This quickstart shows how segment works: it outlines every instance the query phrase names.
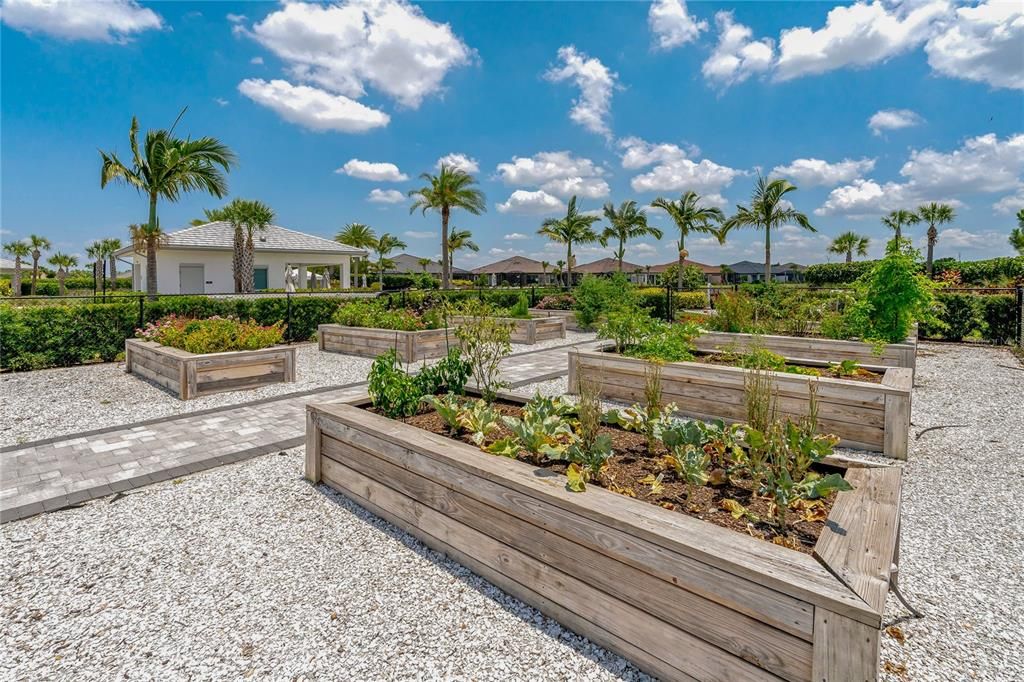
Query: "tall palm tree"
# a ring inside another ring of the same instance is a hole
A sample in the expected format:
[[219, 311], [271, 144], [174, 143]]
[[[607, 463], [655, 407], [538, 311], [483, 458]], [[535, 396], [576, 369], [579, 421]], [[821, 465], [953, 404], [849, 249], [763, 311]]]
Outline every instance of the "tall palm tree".
[[[99, 285], [103, 276], [102, 269], [104, 258], [104, 246], [102, 241], [95, 241], [85, 248], [86, 256], [92, 261], [94, 284], [94, 292], [98, 283]], [[131, 231], [132, 226], [129, 226], [129, 231]]]
[[882, 223], [894, 231], [894, 239], [898, 241], [902, 239], [902, 227], [920, 223], [920, 217], [912, 211], [901, 209], [891, 211], [887, 216], [882, 217]]
[[375, 242], [371, 249], [378, 255], [377, 266], [379, 281], [382, 288], [384, 271], [389, 264], [394, 264], [386, 256], [396, 249], [403, 249], [407, 248], [407, 244], [398, 237], [389, 233], [383, 233]]
[[485, 194], [473, 186], [477, 181], [462, 169], [443, 163], [437, 175], [423, 173], [420, 177], [430, 184], [421, 188], [409, 191], [408, 196], [415, 199], [410, 208], [410, 213], [420, 210], [424, 215], [429, 210], [440, 212], [442, 225], [441, 236], [441, 286], [445, 289], [450, 288], [450, 263], [449, 222], [452, 209], [463, 209], [474, 215], [478, 215], [486, 211]]
[[750, 206], [737, 205], [737, 213], [725, 221], [723, 234], [737, 227], [749, 227], [765, 230], [765, 283], [771, 282], [771, 231], [780, 227], [784, 224], [793, 224], [812, 232], [817, 232], [805, 214], [796, 210], [786, 198], [787, 194], [798, 189], [786, 179], [779, 178], [770, 180], [760, 176], [752, 194]]
[[566, 265], [566, 278], [567, 286], [572, 286], [572, 270], [574, 262], [572, 251], [573, 244], [583, 244], [597, 242], [599, 238], [592, 225], [601, 219], [597, 216], [581, 214], [577, 208], [577, 198], [574, 194], [568, 203], [566, 216], [562, 218], [550, 218], [544, 221], [537, 233], [557, 243], [565, 244], [567, 248]]
[[31, 287], [30, 292], [32, 296], [36, 295], [37, 282], [39, 274], [39, 261], [42, 255], [42, 252], [51, 248], [51, 244], [50, 240], [44, 237], [33, 234], [28, 237], [28, 241], [31, 252], [32, 262]]
[[116, 238], [110, 238], [102, 240], [109, 265], [111, 285], [112, 290], [116, 290], [117, 285], [116, 260], [116, 252], [122, 248], [122, 243], [120, 239]]
[[12, 256], [14, 260], [14, 272], [12, 276], [12, 295], [16, 297], [21, 297], [21, 288], [23, 259], [30, 257], [31, 253], [31, 247], [25, 242], [20, 240], [7, 243], [3, 245], [3, 251]]
[[847, 231], [835, 237], [827, 249], [829, 253], [845, 255], [845, 263], [851, 263], [855, 252], [859, 256], [864, 258], [867, 254], [867, 250], [869, 243], [869, 238], [859, 235], [852, 231]]
[[661, 230], [653, 226], [648, 226], [646, 212], [642, 209], [638, 209], [636, 202], [632, 200], [628, 200], [621, 203], [617, 210], [612, 202], [607, 202], [603, 208], [604, 217], [610, 222], [599, 236], [599, 241], [602, 246], [606, 246], [610, 240], [618, 240], [618, 247], [614, 254], [618, 262], [618, 272], [622, 273], [625, 248], [626, 242], [630, 239], [637, 239], [650, 235], [659, 240], [664, 236]]
[[938, 230], [936, 226], [952, 222], [956, 216], [953, 208], [946, 204], [933, 202], [919, 207], [917, 212], [923, 222], [927, 222], [929, 226], [927, 233], [927, 248], [926, 271], [929, 278], [933, 273], [933, 257], [934, 247], [938, 238]]
[[693, 191], [684, 192], [678, 201], [673, 201], [659, 197], [653, 201], [651, 205], [666, 211], [675, 224], [679, 233], [678, 248], [678, 259], [677, 288], [683, 288], [684, 261], [689, 254], [685, 248], [685, 239], [692, 232], [716, 235], [720, 242], [724, 241], [725, 231], [719, 231], [718, 227], [725, 219], [723, 212], [717, 208], [700, 206], [701, 196]]
[[253, 293], [255, 289], [254, 270], [254, 233], [263, 232], [270, 226], [275, 218], [275, 213], [269, 206], [257, 200], [240, 200], [239, 209], [240, 219], [245, 231], [245, 239], [242, 262], [242, 267], [239, 279], [244, 293]]
[[59, 251], [51, 255], [48, 262], [57, 268], [57, 277], [60, 297], [65, 295], [65, 280], [68, 270], [73, 267], [77, 266], [79, 260], [76, 256], [65, 254]]
[[1010, 231], [1009, 241], [1010, 245], [1017, 251], [1019, 255], [1024, 256], [1024, 209], [1020, 209], [1016, 215], [1018, 226]]
[[479, 251], [479, 246], [476, 242], [472, 240], [472, 233], [468, 230], [461, 230], [453, 227], [449, 235], [448, 243], [449, 245], [449, 266], [453, 267], [455, 253], [460, 250], [467, 250], [475, 253]]
[[541, 266], [545, 285], [547, 282], [547, 271], [550, 267], [550, 263], [547, 261], [541, 260]]
[[[340, 243], [355, 248], [367, 250], [372, 250], [376, 242], [376, 236], [373, 230], [367, 225], [360, 223], [350, 223], [337, 233], [334, 239]], [[363, 288], [367, 288], [366, 273], [365, 266], [360, 268], [362, 271], [362, 284]]]
[[167, 238], [158, 221], [152, 227], [149, 223], [143, 224], [135, 224], [129, 225], [129, 236], [135, 253], [142, 255], [146, 258], [146, 286], [148, 298], [155, 299], [157, 290], [156, 263], [156, 252], [166, 244]]
[[[151, 299], [157, 295], [156, 254], [160, 234], [157, 212], [157, 204], [159, 197], [174, 202], [184, 193], [201, 189], [220, 199], [228, 192], [225, 175], [235, 162], [235, 155], [228, 147], [212, 136], [195, 139], [174, 137], [174, 124], [170, 130], [159, 129], [147, 131], [141, 150], [138, 143], [138, 120], [133, 116], [129, 134], [129, 140], [132, 157], [131, 165], [125, 165], [114, 152], [108, 153], [101, 151], [101, 189], [113, 181], [121, 182], [148, 196], [149, 218], [146, 227], [146, 247], [147, 293]], [[177, 120], [185, 113], [184, 108]]]

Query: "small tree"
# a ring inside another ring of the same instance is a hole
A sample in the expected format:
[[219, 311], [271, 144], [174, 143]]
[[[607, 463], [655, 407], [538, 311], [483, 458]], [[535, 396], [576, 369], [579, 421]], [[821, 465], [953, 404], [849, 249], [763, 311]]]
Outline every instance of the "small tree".
[[[372, 250], [376, 242], [376, 236], [373, 230], [369, 226], [359, 223], [350, 223], [337, 233], [334, 239], [340, 243], [355, 248], [367, 250]], [[367, 288], [367, 268], [365, 259], [360, 259], [360, 265], [357, 265], [356, 270], [362, 273], [362, 284], [363, 288]]]
[[464, 319], [456, 329], [455, 334], [460, 343], [463, 353], [469, 361], [482, 397], [488, 403], [493, 403], [499, 390], [509, 385], [501, 379], [501, 363], [511, 352], [511, 334], [515, 323], [491, 316], [491, 308], [474, 298], [467, 302], [462, 315]]
[[59, 295], [64, 297], [65, 293], [65, 279], [69, 269], [77, 266], [78, 260], [76, 256], [65, 254], [61, 252], [55, 252], [48, 260], [49, 263], [57, 268], [56, 276], [58, 281]]
[[383, 289], [383, 278], [386, 267], [393, 266], [393, 261], [387, 258], [388, 254], [397, 249], [402, 249], [407, 248], [407, 244], [399, 238], [389, 233], [383, 233], [375, 242], [372, 248], [378, 257], [377, 267], [379, 282]]
[[927, 233], [927, 248], [926, 271], [929, 278], [933, 276], [933, 256], [934, 248], [938, 238], [938, 231], [937, 227], [943, 224], [950, 223], [956, 218], [955, 213], [952, 207], [948, 205], [933, 202], [918, 208], [918, 214], [921, 220], [930, 224]]
[[567, 286], [572, 286], [572, 270], [574, 262], [572, 251], [573, 244], [593, 243], [599, 239], [592, 225], [599, 220], [598, 216], [588, 215], [580, 213], [577, 208], [577, 198], [574, 194], [569, 201], [566, 216], [562, 218], [552, 218], [545, 220], [538, 231], [539, 235], [547, 237], [556, 243], [565, 244], [567, 248], [566, 267], [566, 276]]
[[3, 245], [3, 250], [14, 258], [14, 272], [12, 276], [12, 295], [20, 298], [21, 294], [22, 270], [23, 260], [31, 255], [31, 249], [29, 245], [23, 241], [14, 241]]
[[51, 244], [50, 240], [44, 237], [33, 234], [29, 236], [28, 240], [31, 251], [32, 263], [31, 288], [30, 292], [32, 296], [36, 295], [38, 276], [39, 278], [39, 262], [43, 251], [51, 249]]
[[869, 243], [869, 238], [859, 235], [851, 231], [847, 231], [834, 238], [828, 248], [828, 252], [835, 254], [845, 255], [845, 263], [851, 263], [855, 252], [859, 256], [864, 258], [867, 254], [867, 250]]

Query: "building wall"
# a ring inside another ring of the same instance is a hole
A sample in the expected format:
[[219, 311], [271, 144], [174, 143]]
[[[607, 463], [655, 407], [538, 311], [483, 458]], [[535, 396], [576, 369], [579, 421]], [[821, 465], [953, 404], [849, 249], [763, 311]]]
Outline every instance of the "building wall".
[[[180, 294], [179, 265], [202, 265], [204, 269], [206, 293], [230, 293], [234, 291], [231, 251], [192, 249], [164, 249], [157, 252], [157, 289], [160, 294]], [[343, 288], [349, 288], [350, 270], [350, 256], [341, 254], [283, 252], [261, 252], [256, 249], [254, 262], [255, 268], [268, 267], [268, 289], [285, 289], [285, 272], [287, 266], [342, 266], [341, 281]], [[144, 291], [146, 287], [146, 257], [135, 253], [133, 271], [133, 288], [138, 291]]]

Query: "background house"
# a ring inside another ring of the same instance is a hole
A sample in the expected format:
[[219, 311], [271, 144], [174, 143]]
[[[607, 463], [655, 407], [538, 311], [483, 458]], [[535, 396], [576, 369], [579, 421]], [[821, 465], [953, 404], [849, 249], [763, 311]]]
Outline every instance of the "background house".
[[[234, 230], [229, 222], [218, 221], [169, 233], [157, 252], [157, 290], [162, 294], [230, 293], [234, 291], [232, 260]], [[323, 238], [272, 225], [254, 236], [255, 273], [254, 282], [256, 290], [285, 288], [285, 272], [290, 268], [295, 272], [297, 289], [311, 288], [315, 279], [310, 277], [308, 268], [327, 268], [332, 282], [340, 282], [342, 288], [349, 288], [352, 258], [366, 256], [366, 252]], [[134, 252], [130, 245], [115, 254], [132, 261], [133, 290], [144, 291], [146, 287], [146, 256]]]
[[[756, 263], [748, 260], [744, 260], [729, 265], [729, 283], [748, 283], [764, 281], [764, 263]], [[806, 266], [793, 263], [771, 265], [772, 280], [778, 282], [798, 282], [803, 281], [803, 276]]]
[[[587, 274], [606, 276], [619, 272], [619, 264], [617, 259], [609, 257], [576, 266], [573, 270], [574, 274], [582, 275]], [[650, 284], [657, 284], [658, 277], [651, 266], [645, 266], [623, 261], [621, 272], [632, 282], [643, 285]]]
[[473, 269], [472, 273], [477, 276], [482, 275], [487, 277], [491, 286], [497, 286], [502, 284], [511, 285], [546, 284], [555, 283], [555, 278], [553, 272], [553, 266], [548, 266], [546, 270], [542, 266], [541, 262], [522, 256], [513, 256], [500, 261]]
[[[13, 259], [0, 258], [0, 274], [5, 275], [13, 275], [15, 271], [15, 263]], [[30, 260], [28, 270], [31, 271], [31, 262]], [[24, 262], [22, 268], [24, 274], [25, 271]]]
[[[684, 266], [694, 266], [700, 269], [704, 273], [706, 281], [712, 284], [718, 284], [722, 282], [722, 271], [720, 266], [714, 266], [687, 259], [684, 259]], [[650, 271], [654, 276], [652, 283], [656, 284], [660, 282], [660, 276], [662, 275], [672, 267], [678, 265], [678, 259], [663, 264], [655, 265], [650, 267]]]
[[[420, 274], [424, 272], [424, 266], [420, 264], [421, 257], [409, 254], [404, 253], [388, 258], [393, 262], [393, 266], [386, 270], [386, 274]], [[470, 271], [455, 266], [451, 266], [452, 278], [465, 279], [469, 279], [471, 274]], [[439, 262], [432, 260], [426, 267], [425, 272], [432, 275], [441, 276], [441, 266]]]

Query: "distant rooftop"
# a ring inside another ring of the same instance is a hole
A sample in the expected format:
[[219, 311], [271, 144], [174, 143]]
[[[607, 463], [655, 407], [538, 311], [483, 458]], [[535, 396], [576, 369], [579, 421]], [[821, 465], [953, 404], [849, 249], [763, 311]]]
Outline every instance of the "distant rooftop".
[[[544, 270], [541, 265], [541, 262], [522, 256], [512, 256], [512, 257], [473, 269], [473, 274], [516, 274], [520, 273], [529, 274], [543, 274]], [[547, 271], [554, 271], [553, 267], [549, 266]]]
[[[254, 237], [255, 251], [285, 252], [311, 252], [359, 255], [367, 255], [364, 250], [353, 248], [328, 239], [292, 230], [276, 225], [269, 225], [266, 230], [256, 233]], [[231, 224], [225, 221], [216, 221], [168, 233], [165, 242], [161, 248], [178, 248], [232, 250], [234, 230]], [[133, 252], [132, 246], [127, 246], [116, 253], [123, 255]]]

